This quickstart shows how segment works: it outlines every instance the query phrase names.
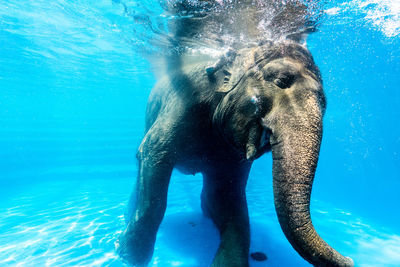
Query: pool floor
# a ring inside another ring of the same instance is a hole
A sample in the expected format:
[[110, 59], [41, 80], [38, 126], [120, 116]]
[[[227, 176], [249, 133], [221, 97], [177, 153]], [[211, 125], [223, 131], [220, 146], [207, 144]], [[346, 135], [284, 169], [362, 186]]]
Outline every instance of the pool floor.
[[[114, 252], [114, 243], [124, 227], [124, 213], [133, 182], [132, 178], [113, 179], [77, 179], [66, 181], [49, 181], [30, 186], [0, 204], [0, 266], [126, 266]], [[182, 266], [205, 267], [210, 264], [218, 244], [218, 234], [211, 221], [201, 214], [200, 203], [201, 177], [174, 174], [170, 188], [167, 212], [158, 234], [154, 255], [150, 266]], [[327, 241], [346, 256], [351, 256], [359, 266], [398, 266], [400, 259], [398, 252], [400, 248], [400, 236], [392, 233], [387, 229], [375, 228], [350, 213], [313, 200], [313, 217], [317, 230]], [[267, 254], [268, 260], [264, 262], [249, 261], [252, 267], [265, 266], [310, 266], [299, 257], [286, 240], [279, 227], [273, 206], [272, 193], [265, 194], [265, 188], [253, 187], [250, 179], [248, 197], [252, 238], [251, 252], [261, 251]]]

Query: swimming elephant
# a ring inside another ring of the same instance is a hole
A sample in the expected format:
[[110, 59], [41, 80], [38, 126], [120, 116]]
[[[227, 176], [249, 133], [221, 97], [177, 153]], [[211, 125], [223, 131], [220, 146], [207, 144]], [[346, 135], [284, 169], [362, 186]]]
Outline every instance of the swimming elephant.
[[139, 170], [136, 188], [132, 194], [127, 217], [127, 226], [117, 242], [118, 251], [123, 258], [134, 266], [146, 266], [152, 256], [157, 231], [166, 210], [168, 185], [173, 167], [187, 174], [203, 173], [204, 181], [201, 196], [201, 206], [204, 214], [212, 219], [220, 233], [220, 245], [211, 266], [216, 267], [249, 267], [249, 221], [245, 190], [252, 162], [266, 152], [272, 151], [273, 163], [273, 187], [275, 207], [282, 230], [296, 251], [306, 260], [316, 266], [353, 266], [352, 259], [343, 256], [331, 247], [316, 233], [310, 218], [310, 196], [322, 138], [322, 119], [326, 104], [320, 73], [309, 51], [303, 46], [290, 41], [276, 43], [270, 42], [250, 47], [230, 51], [216, 60], [211, 57], [186, 60], [182, 56], [169, 60], [168, 74], [156, 84], [150, 95], [146, 115], [146, 132], [137, 154]]

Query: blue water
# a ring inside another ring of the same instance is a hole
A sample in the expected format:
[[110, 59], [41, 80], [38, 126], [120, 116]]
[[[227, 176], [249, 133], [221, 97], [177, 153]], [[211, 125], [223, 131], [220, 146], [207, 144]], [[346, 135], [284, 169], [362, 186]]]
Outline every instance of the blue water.
[[[144, 114], [147, 97], [156, 80], [150, 61], [151, 56], [164, 53], [159, 32], [167, 32], [162, 6], [156, 1], [51, 1], [3, 0], [0, 6], [0, 266], [124, 266], [114, 251], [114, 242], [124, 226], [123, 214], [136, 176], [135, 152], [144, 132]], [[352, 257], [357, 266], [400, 266], [400, 121], [400, 1], [355, 0], [326, 2], [318, 32], [308, 36], [307, 44], [321, 70], [328, 106], [324, 121], [324, 137], [312, 197], [312, 215], [315, 226], [323, 238], [344, 255]], [[174, 171], [169, 194], [167, 212], [158, 235], [152, 266], [209, 266], [218, 243], [217, 232], [210, 221], [201, 215], [199, 195], [201, 188], [201, 176], [186, 176]], [[266, 262], [251, 262], [251, 266], [309, 266], [295, 252], [283, 236], [274, 211], [272, 194], [271, 155], [265, 155], [254, 164], [247, 189], [252, 233], [251, 251], [263, 251], [269, 256]]]

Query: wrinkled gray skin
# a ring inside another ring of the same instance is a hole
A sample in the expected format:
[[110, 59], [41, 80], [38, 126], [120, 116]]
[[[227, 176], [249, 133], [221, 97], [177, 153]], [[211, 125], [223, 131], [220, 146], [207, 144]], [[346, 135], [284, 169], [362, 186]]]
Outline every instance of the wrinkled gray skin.
[[321, 239], [313, 227], [310, 217], [310, 196], [322, 138], [322, 118], [325, 108], [325, 100], [319, 72], [310, 54], [304, 47], [294, 43], [266, 44], [232, 52], [217, 62], [210, 61], [189, 65], [178, 58], [169, 61], [169, 74], [156, 85], [149, 98], [146, 121], [146, 134], [138, 150], [139, 170], [136, 189], [131, 196], [126, 229], [117, 242], [119, 254], [133, 266], [146, 266], [152, 257], [156, 234], [166, 208], [168, 186], [173, 168], [192, 174], [199, 172], [203, 174], [204, 182], [201, 199], [203, 213], [212, 219], [220, 233], [221, 241], [211, 267], [249, 267], [249, 222], [245, 190], [249, 172], [253, 161], [265, 152], [272, 151], [273, 163], [273, 187], [276, 210], [282, 229], [292, 245], [303, 258], [315, 266], [353, 266], [352, 260], [340, 254]]

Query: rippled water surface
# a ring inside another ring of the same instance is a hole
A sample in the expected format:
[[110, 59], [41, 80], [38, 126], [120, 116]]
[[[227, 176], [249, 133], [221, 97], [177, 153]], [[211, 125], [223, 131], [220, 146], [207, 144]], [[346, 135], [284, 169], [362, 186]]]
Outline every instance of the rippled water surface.
[[[114, 243], [124, 227], [123, 215], [136, 175], [135, 151], [142, 137], [144, 128], [144, 114], [147, 97], [158, 76], [158, 59], [173, 53], [205, 53], [216, 57], [229, 49], [256, 43], [265, 39], [281, 40], [293, 35], [307, 45], [321, 70], [328, 102], [324, 123], [324, 136], [312, 197], [312, 214], [314, 223], [321, 236], [343, 254], [353, 258], [357, 266], [400, 266], [400, 194], [400, 127], [398, 123], [400, 100], [400, 2], [387, 0], [347, 1], [303, 1], [303, 6], [294, 13], [290, 7], [295, 1], [257, 1], [249, 12], [258, 11], [255, 20], [247, 20], [248, 13], [237, 12], [239, 5], [233, 1], [217, 1], [213, 6], [204, 1], [188, 1], [187, 12], [174, 5], [175, 1], [125, 1], [121, 0], [81, 1], [18, 1], [4, 0], [0, 5], [0, 266], [124, 266], [114, 251]], [[201, 176], [186, 176], [174, 171], [169, 193], [167, 213], [159, 231], [152, 266], [208, 266], [217, 248], [217, 232], [210, 221], [200, 214]], [[286, 241], [277, 221], [273, 205], [270, 154], [258, 159], [252, 170], [247, 190], [252, 232], [251, 251], [263, 251], [269, 256], [266, 262], [251, 261], [251, 266], [307, 266]], [[188, 32], [176, 38], [173, 25], [195, 18], [208, 24], [207, 35], [187, 36]], [[306, 38], [304, 34], [314, 32]]]

